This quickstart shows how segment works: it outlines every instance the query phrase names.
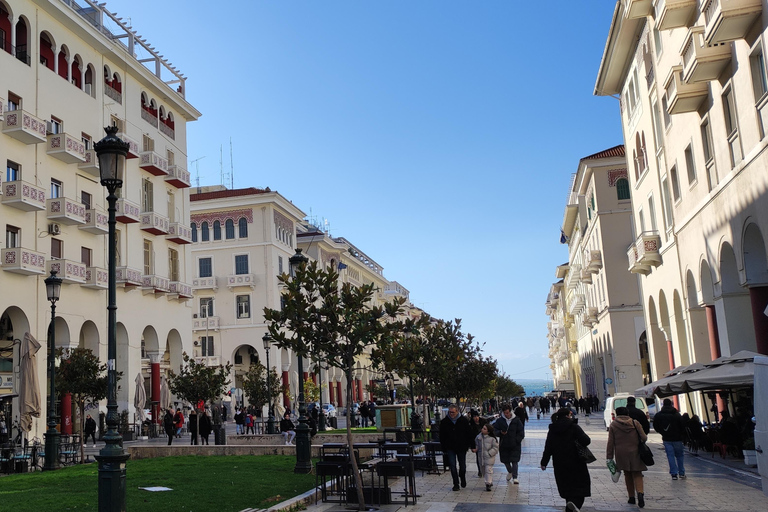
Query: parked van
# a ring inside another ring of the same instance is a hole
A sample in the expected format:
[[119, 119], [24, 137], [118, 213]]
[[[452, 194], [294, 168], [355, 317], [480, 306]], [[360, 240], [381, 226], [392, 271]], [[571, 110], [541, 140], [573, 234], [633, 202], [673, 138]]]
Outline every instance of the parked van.
[[[617, 393], [617, 395], [606, 398], [604, 414], [604, 421], [606, 432], [609, 428], [610, 424], [616, 416], [616, 409], [620, 407], [627, 407], [627, 398], [634, 395], [627, 393]], [[636, 396], [636, 407], [648, 416], [648, 409], [644, 399]]]

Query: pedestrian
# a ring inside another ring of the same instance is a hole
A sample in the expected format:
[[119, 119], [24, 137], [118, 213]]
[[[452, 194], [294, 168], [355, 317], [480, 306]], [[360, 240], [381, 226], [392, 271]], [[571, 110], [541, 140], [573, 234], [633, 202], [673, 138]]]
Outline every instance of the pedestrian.
[[497, 419], [493, 424], [494, 432], [499, 440], [499, 456], [500, 460], [505, 466], [507, 470], [506, 481], [512, 480], [515, 485], [519, 484], [518, 476], [519, 462], [521, 458], [521, 443], [525, 436], [524, 425], [518, 416], [513, 416], [511, 406], [505, 403], [502, 407], [502, 416]]
[[171, 408], [168, 408], [165, 413], [163, 420], [164, 429], [168, 438], [168, 446], [172, 445], [172, 441], [175, 435], [176, 430], [175, 425], [174, 419], [174, 415]]
[[84, 443], [86, 446], [90, 435], [93, 441], [93, 448], [97, 447], [96, 446], [96, 441], [95, 437], [96, 429], [96, 423], [94, 419], [88, 414], [85, 422], [85, 426], [84, 433], [85, 431]]
[[237, 408], [235, 413], [234, 418], [236, 425], [236, 435], [244, 434], [244, 425], [245, 421], [244, 416], [244, 412], [242, 408]]
[[290, 420], [290, 412], [286, 411], [281, 421], [279, 426], [281, 434], [283, 437], [286, 445], [292, 445], [294, 439], [296, 435], [294, 423]]
[[495, 463], [497, 453], [499, 452], [499, 443], [495, 436], [493, 427], [487, 424], [483, 424], [480, 432], [475, 439], [475, 448], [472, 449], [477, 455], [481, 465], [485, 483], [486, 491], [490, 491], [493, 484], [493, 467]]
[[209, 436], [212, 430], [211, 420], [207, 412], [208, 411], [203, 411], [202, 415], [199, 420], [199, 431], [201, 439], [201, 444], [205, 445], [209, 445]]
[[361, 425], [363, 428], [368, 427], [369, 417], [370, 419], [370, 413], [368, 403], [364, 401], [359, 405], [359, 410], [361, 418]]
[[561, 408], [554, 415], [547, 434], [543, 455], [540, 463], [541, 469], [545, 471], [551, 457], [553, 464], [555, 478], [559, 494], [566, 502], [565, 512], [579, 512], [586, 498], [591, 496], [591, 484], [587, 463], [578, 456], [575, 444], [579, 442], [582, 446], [587, 446], [592, 442], [590, 438], [573, 419], [573, 411], [568, 408]]
[[684, 430], [680, 413], [675, 408], [672, 401], [668, 398], [663, 401], [662, 409], [656, 413], [653, 423], [654, 430], [661, 435], [668, 461], [672, 480], [685, 479], [686, 477], [684, 462], [683, 434]]
[[[481, 432], [482, 428], [487, 422], [484, 418], [480, 417], [479, 412], [471, 409], [470, 414], [470, 425], [472, 429], [472, 432], [476, 439]], [[476, 462], [478, 470], [477, 476], [482, 478], [483, 474], [483, 466], [481, 458], [481, 454], [479, 451], [475, 451], [476, 455]]]
[[189, 425], [188, 429], [190, 433], [191, 438], [190, 445], [198, 445], [198, 436], [197, 411], [193, 408], [191, 412], [188, 417]]
[[245, 433], [248, 434], [255, 434], [254, 423], [254, 417], [252, 411], [248, 411], [245, 416]]
[[644, 508], [644, 482], [642, 472], [648, 469], [639, 456], [638, 447], [639, 442], [647, 440], [647, 436], [643, 431], [641, 424], [629, 416], [627, 407], [617, 407], [616, 412], [616, 418], [610, 423], [606, 453], [606, 460], [615, 459], [617, 469], [623, 471], [628, 495], [628, 504], [635, 504], [635, 492], [637, 496], [637, 504], [640, 508]]
[[636, 407], [636, 397], [631, 396], [626, 399], [626, 407], [628, 411], [628, 415], [633, 419], [637, 421], [641, 426], [643, 430], [646, 435], [650, 432], [650, 423], [645, 413]]
[[466, 487], [466, 454], [469, 449], [474, 447], [475, 442], [469, 422], [465, 416], [459, 414], [458, 405], [449, 403], [447, 416], [440, 421], [440, 441], [444, 456], [448, 463], [453, 481], [453, 491], [459, 491], [461, 487]]
[[518, 405], [514, 410], [514, 415], [519, 418], [522, 423], [524, 424], [529, 420], [529, 416], [526, 410], [525, 404], [521, 401]]
[[370, 422], [371, 426], [376, 426], [376, 405], [375, 401], [371, 400], [369, 403], [369, 414]]
[[182, 429], [184, 425], [185, 419], [183, 414], [180, 408], [177, 408], [176, 412], [173, 418], [174, 422], [174, 426], [176, 427], [176, 437], [179, 438], [181, 437]]

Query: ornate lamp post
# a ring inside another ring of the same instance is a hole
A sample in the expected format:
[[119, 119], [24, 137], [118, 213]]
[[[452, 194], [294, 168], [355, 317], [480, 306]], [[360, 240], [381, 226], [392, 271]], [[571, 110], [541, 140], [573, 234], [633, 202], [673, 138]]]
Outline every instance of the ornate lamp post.
[[107, 188], [107, 195], [109, 219], [108, 244], [108, 377], [107, 412], [106, 421], [107, 431], [104, 437], [106, 443], [96, 458], [98, 462], [98, 512], [124, 512], [126, 508], [126, 475], [125, 462], [130, 456], [123, 451], [122, 438], [118, 431], [119, 416], [116, 396], [117, 380], [116, 357], [116, 254], [115, 240], [117, 189], [122, 187], [125, 162], [130, 144], [116, 137], [117, 127], [112, 126], [105, 128], [107, 136], [94, 145], [99, 162], [101, 184]]
[[267, 386], [269, 399], [268, 408], [268, 417], [267, 430], [268, 434], [275, 434], [275, 421], [272, 395], [271, 394], [271, 375], [270, 358], [271, 336], [267, 333], [262, 338], [266, 355], [267, 367]]
[[[296, 429], [296, 446], [297, 458], [294, 472], [306, 474], [312, 471], [311, 457], [310, 430], [306, 413], [304, 390], [304, 377], [303, 358], [302, 354], [297, 354], [298, 358], [299, 388], [298, 393], [299, 407], [299, 423]], [[299, 268], [307, 264], [308, 258], [302, 254], [302, 250], [297, 248], [295, 254], [289, 259], [291, 279], [295, 279]]]
[[51, 303], [51, 321], [49, 331], [49, 349], [47, 362], [48, 368], [48, 376], [50, 383], [50, 392], [47, 415], [48, 417], [48, 429], [45, 434], [45, 453], [44, 470], [54, 470], [59, 469], [59, 457], [60, 435], [56, 428], [57, 423], [55, 389], [55, 316], [56, 302], [60, 299], [60, 294], [62, 279], [57, 276], [57, 270], [51, 270], [49, 277], [44, 280], [48, 299]]

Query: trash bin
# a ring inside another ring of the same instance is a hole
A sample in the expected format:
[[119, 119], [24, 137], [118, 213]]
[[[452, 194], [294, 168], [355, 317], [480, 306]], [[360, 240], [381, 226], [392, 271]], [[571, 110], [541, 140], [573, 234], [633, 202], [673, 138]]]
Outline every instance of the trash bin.
[[226, 431], [223, 425], [213, 425], [214, 435], [214, 441], [215, 445], [226, 445]]
[[329, 424], [332, 427], [330, 428], [337, 429], [338, 427], [338, 418], [334, 416], [335, 417], [332, 417], [328, 418]]

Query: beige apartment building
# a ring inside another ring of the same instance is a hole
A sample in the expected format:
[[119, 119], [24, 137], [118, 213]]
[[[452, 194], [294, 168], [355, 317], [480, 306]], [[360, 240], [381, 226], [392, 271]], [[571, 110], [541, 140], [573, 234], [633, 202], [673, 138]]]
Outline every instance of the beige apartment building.
[[550, 319], [548, 330], [553, 373], [556, 389], [574, 391], [577, 396], [597, 396], [602, 400], [605, 396], [623, 392], [631, 392], [643, 385], [647, 361], [643, 361], [644, 325], [638, 279], [626, 269], [626, 248], [633, 240], [631, 199], [624, 146], [617, 146], [580, 159], [577, 171], [572, 177], [562, 226], [563, 242], [568, 244], [569, 260], [556, 268], [556, 277], [560, 279], [551, 286], [546, 305]]
[[[768, 97], [765, 58], [767, 23], [762, 0], [625, 0], [617, 1], [595, 88], [595, 94], [619, 97], [636, 236], [627, 249], [628, 270], [640, 276], [646, 335], [654, 380], [676, 366], [708, 361], [746, 349], [768, 354], [768, 271], [765, 234], [768, 230], [768, 158], [765, 120]], [[696, 396], [692, 408], [703, 417], [701, 398]]]
[[[40, 418], [34, 418], [30, 437], [41, 437], [46, 428], [47, 373], [46, 368], [47, 331], [52, 312], [43, 281], [53, 269], [64, 279], [55, 322], [56, 347], [89, 347], [105, 362], [107, 353], [107, 234], [106, 189], [101, 186], [93, 144], [105, 135], [103, 127], [117, 124], [120, 136], [131, 144], [118, 209], [117, 369], [124, 374], [118, 392], [119, 410], [127, 410], [133, 422], [134, 379], [140, 372], [147, 380], [148, 397], [158, 397], [160, 366], [179, 365], [182, 351], [191, 349], [191, 288], [189, 250], [189, 215], [186, 124], [201, 115], [185, 98], [185, 78], [103, 6], [87, 0], [38, 2], [26, 0], [0, 1], [0, 156], [7, 169], [1, 174], [0, 227], [4, 233], [0, 258], [0, 397], [17, 395], [20, 381], [20, 348], [27, 332], [43, 345], [36, 355], [36, 374], [42, 402]], [[64, 397], [60, 408], [61, 430], [69, 433], [73, 419], [69, 397]], [[18, 397], [0, 401], [8, 423], [19, 420]]]

